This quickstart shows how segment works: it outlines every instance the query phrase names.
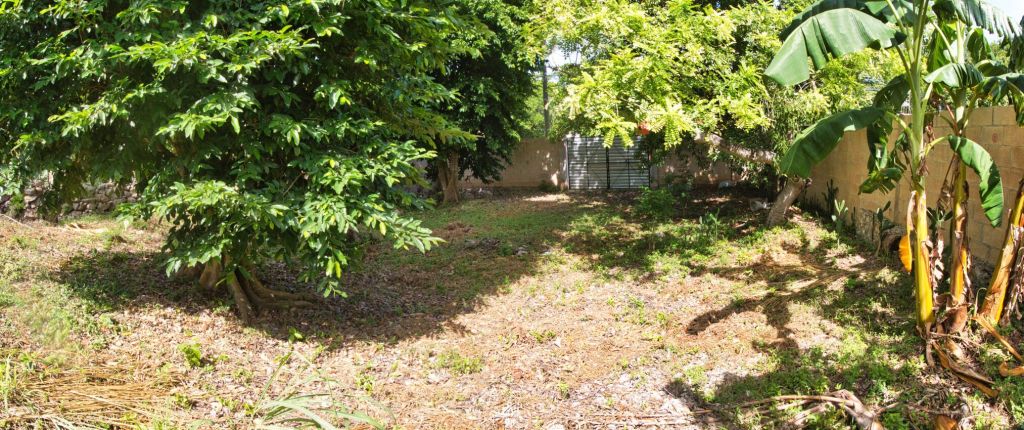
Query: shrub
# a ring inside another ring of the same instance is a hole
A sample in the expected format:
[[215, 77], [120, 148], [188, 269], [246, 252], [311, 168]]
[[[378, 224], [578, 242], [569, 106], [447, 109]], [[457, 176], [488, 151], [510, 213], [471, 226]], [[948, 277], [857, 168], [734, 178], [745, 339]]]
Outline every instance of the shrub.
[[658, 220], [668, 219], [674, 217], [677, 213], [677, 197], [669, 188], [659, 188], [657, 189], [645, 189], [641, 194], [636, 209], [642, 216]]

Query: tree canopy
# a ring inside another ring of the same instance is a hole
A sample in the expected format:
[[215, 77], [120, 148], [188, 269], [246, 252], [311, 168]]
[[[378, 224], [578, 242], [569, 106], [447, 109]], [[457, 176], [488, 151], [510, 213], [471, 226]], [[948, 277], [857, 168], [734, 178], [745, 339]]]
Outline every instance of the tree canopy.
[[529, 5], [523, 0], [470, 0], [459, 3], [459, 9], [479, 20], [479, 28], [462, 30], [454, 36], [453, 43], [464, 46], [479, 55], [464, 55], [451, 62], [446, 72], [439, 74], [438, 81], [459, 94], [444, 105], [444, 114], [450, 121], [466, 131], [473, 134], [474, 138], [452, 138], [440, 143], [438, 150], [440, 154], [432, 163], [432, 168], [445, 193], [444, 198], [448, 202], [457, 198], [456, 182], [468, 174], [485, 182], [489, 182], [500, 179], [501, 173], [510, 162], [510, 155], [522, 138], [521, 133], [528, 129], [533, 116], [531, 100], [537, 88], [533, 72], [536, 68], [536, 59], [527, 48], [527, 41], [522, 32], [523, 25], [530, 20]]
[[131, 212], [138, 217], [159, 217], [171, 225], [166, 244], [169, 271], [215, 262], [224, 264], [227, 281], [245, 274], [247, 264], [270, 258], [301, 262], [310, 278], [320, 280], [324, 292], [337, 291], [337, 281], [363, 242], [372, 238], [386, 239], [398, 247], [427, 250], [439, 240], [407, 213], [428, 204], [406, 187], [423, 181], [413, 162], [433, 157], [432, 144], [471, 137], [443, 115], [457, 94], [437, 80], [459, 57], [478, 54], [479, 45], [452, 43], [460, 31], [480, 25], [449, 2], [436, 0], [166, 1], [64, 0], [49, 2], [0, 1], [0, 129], [0, 164], [5, 167], [3, 188], [15, 189], [45, 173], [52, 177], [52, 188], [45, 198], [52, 209], [76, 195], [87, 180], [135, 183], [141, 199]]
[[563, 68], [561, 75], [565, 95], [555, 109], [562, 121], [559, 130], [599, 134], [608, 138], [632, 136], [640, 123], [662, 138], [666, 147], [677, 147], [695, 137], [714, 133], [742, 151], [719, 151], [712, 145], [711, 156], [761, 151], [766, 157], [729, 157], [754, 169], [771, 169], [775, 153], [786, 148], [796, 132], [823, 115], [869, 101], [872, 87], [885, 83], [896, 58], [886, 53], [862, 53], [828, 65], [800, 92], [764, 80], [762, 73], [780, 44], [777, 36], [803, 2], [783, 2], [782, 7], [766, 1], [730, 2], [706, 2], [687, 0], [660, 2], [634, 2], [618, 0], [559, 0], [543, 3], [542, 19], [531, 28], [535, 37], [544, 37], [547, 44], [578, 55], [581, 62]]

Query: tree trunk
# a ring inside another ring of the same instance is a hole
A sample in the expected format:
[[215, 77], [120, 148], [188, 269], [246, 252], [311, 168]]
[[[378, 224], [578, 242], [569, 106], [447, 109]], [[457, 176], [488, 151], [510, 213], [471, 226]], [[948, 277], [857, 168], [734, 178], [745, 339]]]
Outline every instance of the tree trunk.
[[993, 325], [999, 324], [1005, 305], [1007, 291], [1016, 254], [1017, 230], [1022, 227], [1022, 213], [1024, 213], [1024, 180], [1022, 180], [1017, 196], [1016, 204], [1008, 223], [1004, 246], [997, 266], [978, 317], [984, 318]]
[[451, 151], [445, 157], [437, 159], [437, 176], [438, 184], [442, 191], [444, 204], [453, 204], [459, 202], [459, 192], [458, 188], [459, 172], [459, 153], [456, 151]]
[[968, 320], [968, 292], [969, 272], [971, 264], [967, 228], [968, 215], [966, 204], [968, 198], [967, 167], [963, 162], [958, 160], [956, 177], [953, 186], [954, 193], [952, 226], [950, 236], [952, 263], [950, 267], [950, 300], [949, 311], [952, 315], [947, 332], [954, 335], [960, 333], [966, 325]]
[[[758, 164], [770, 165], [774, 163], [777, 157], [774, 151], [756, 150], [734, 146], [718, 134], [696, 131], [693, 137], [695, 143], [711, 147], [745, 161]], [[802, 178], [788, 178], [786, 185], [778, 195], [769, 211], [766, 223], [769, 227], [785, 224], [788, 210], [808, 185], [808, 181]]]
[[752, 163], [761, 164], [773, 164], [777, 156], [774, 151], [754, 150], [735, 146], [726, 141], [723, 137], [713, 133], [708, 133], [701, 131], [696, 131], [693, 137], [695, 143], [715, 148], [722, 152], [729, 154], [735, 157]]
[[[932, 282], [933, 270], [929, 252], [926, 247], [929, 241], [929, 231], [926, 194], [923, 187], [918, 187], [914, 195], [914, 202], [912, 215], [913, 221], [912, 243], [913, 267], [917, 306], [917, 321], [921, 335], [927, 339], [935, 320], [934, 303], [934, 287]], [[914, 182], [919, 183], [918, 177]]]
[[786, 216], [788, 209], [795, 201], [807, 186], [807, 181], [803, 179], [795, 177], [791, 177], [787, 181], [785, 186], [776, 199], [769, 211], [766, 223], [770, 228], [784, 224], [787, 220]]

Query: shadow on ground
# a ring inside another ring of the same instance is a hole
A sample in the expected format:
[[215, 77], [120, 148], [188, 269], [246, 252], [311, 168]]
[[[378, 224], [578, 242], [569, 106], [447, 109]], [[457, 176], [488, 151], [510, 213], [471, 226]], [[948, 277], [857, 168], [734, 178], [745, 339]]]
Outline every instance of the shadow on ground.
[[[949, 380], [922, 377], [926, 373], [938, 371], [924, 367], [921, 341], [914, 335], [912, 291], [905, 276], [883, 271], [887, 266], [873, 257], [844, 265], [836, 264], [827, 247], [834, 244], [824, 242], [813, 248], [785, 245], [788, 254], [799, 256], [799, 261], [775, 262], [770, 259], [747, 266], [710, 269], [717, 276], [751, 284], [762, 282], [768, 286], [764, 294], [741, 299], [699, 315], [684, 328], [687, 335], [698, 336], [713, 325], [734, 315], [750, 312], [761, 313], [778, 334], [775, 342], [754, 342], [756, 351], [770, 358], [752, 373], [726, 372], [710, 391], [681, 379], [675, 379], [663, 388], [673, 395], [699, 399], [722, 420], [736, 425], [783, 426], [794, 412], [757, 410], [754, 406], [736, 407], [745, 403], [783, 395], [819, 395], [842, 389], [850, 390], [868, 405], [879, 407], [900, 403], [919, 403], [923, 397], [936, 396], [943, 402], [950, 389]], [[794, 334], [794, 325], [810, 323], [795, 318], [789, 307], [798, 304], [816, 308], [818, 316], [839, 326], [840, 333], [821, 333], [839, 338], [841, 343], [835, 350], [799, 345]], [[900, 423], [929, 423], [930, 416], [904, 407], [895, 407], [884, 416], [889, 428], [903, 428]], [[853, 424], [841, 411], [833, 410], [811, 422], [811, 428], [852, 428]], [[839, 237], [840, 244], [855, 250], [857, 255], [867, 255], [871, 252], [859, 242]]]
[[[386, 243], [368, 248], [362, 264], [347, 275], [345, 291], [347, 297], [324, 298], [315, 308], [265, 312], [252, 326], [277, 338], [286, 339], [294, 327], [314, 340], [336, 346], [352, 340], [392, 341], [425, 336], [443, 331], [462, 332], [468, 330], [454, 321], [458, 316], [474, 310], [489, 297], [503, 294], [508, 286], [523, 277], [537, 274], [549, 261], [548, 250], [559, 245], [560, 236], [579, 218], [595, 212], [606, 212], [611, 208], [622, 208], [634, 195], [571, 194], [557, 195], [516, 196], [467, 201], [457, 206], [439, 209], [422, 214], [425, 224], [446, 242], [426, 254], [391, 249]], [[161, 254], [156, 251], [129, 251], [116, 246], [106, 251], [94, 251], [69, 257], [51, 277], [97, 309], [110, 311], [150, 305], [177, 307], [189, 314], [208, 309], [228, 312], [231, 304], [226, 292], [212, 295], [195, 287], [190, 279], [165, 275]], [[297, 281], [296, 273], [282, 264], [271, 264], [261, 268], [260, 276], [269, 287], [286, 290], [299, 290], [313, 288]]]

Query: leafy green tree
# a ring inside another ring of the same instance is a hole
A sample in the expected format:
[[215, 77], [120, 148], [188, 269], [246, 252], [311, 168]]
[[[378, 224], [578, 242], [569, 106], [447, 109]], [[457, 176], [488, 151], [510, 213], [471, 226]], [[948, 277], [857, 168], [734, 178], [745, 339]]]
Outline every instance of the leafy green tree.
[[580, 63], [563, 67], [559, 74], [563, 95], [556, 104], [556, 133], [577, 132], [613, 137], [632, 137], [640, 127], [650, 130], [658, 152], [677, 151], [695, 152], [753, 172], [773, 175], [778, 153], [785, 150], [797, 132], [823, 115], [870, 101], [869, 87], [888, 78], [896, 57], [883, 53], [866, 53], [836, 62], [798, 91], [764, 81], [762, 73], [780, 44], [776, 35], [792, 19], [794, 12], [767, 1], [723, 2], [676, 0], [665, 2], [636, 2], [620, 0], [557, 0], [541, 3], [537, 21], [530, 28], [532, 36], [580, 57]]
[[429, 142], [469, 137], [445, 119], [439, 107], [456, 97], [434, 78], [455, 58], [473, 51], [450, 41], [467, 24], [449, 2], [437, 0], [293, 0], [289, 1], [179, 0], [61, 0], [50, 2], [3, 0], [0, 5], [0, 165], [13, 170], [4, 180], [15, 187], [46, 173], [52, 176], [52, 188], [45, 199], [53, 209], [77, 195], [86, 181], [134, 182], [141, 195], [132, 213], [142, 218], [157, 217], [171, 225], [166, 244], [168, 272], [203, 266], [204, 285], [227, 284], [245, 320], [263, 308], [309, 304], [305, 295], [279, 293], [262, 286], [252, 268], [267, 258], [298, 262], [325, 293], [339, 292], [339, 278], [367, 240], [384, 239], [399, 247], [425, 251], [439, 240], [407, 213], [427, 204], [403, 186], [423, 182], [414, 161], [432, 158]]
[[501, 173], [510, 162], [510, 157], [529, 125], [532, 114], [530, 101], [536, 91], [534, 58], [526, 48], [522, 28], [531, 16], [523, 0], [468, 0], [458, 4], [459, 11], [478, 18], [479, 24], [472, 28], [465, 28], [453, 37], [453, 43], [470, 49], [478, 55], [465, 55], [450, 62], [446, 72], [438, 76], [438, 81], [459, 94], [444, 105], [444, 113], [448, 120], [475, 136], [471, 138], [454, 137], [437, 143], [438, 157], [431, 162], [431, 171], [442, 191], [445, 204], [458, 201], [458, 181], [468, 174], [485, 182], [500, 180]]

